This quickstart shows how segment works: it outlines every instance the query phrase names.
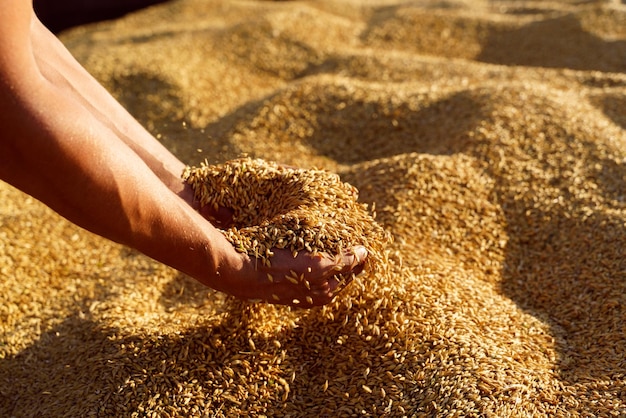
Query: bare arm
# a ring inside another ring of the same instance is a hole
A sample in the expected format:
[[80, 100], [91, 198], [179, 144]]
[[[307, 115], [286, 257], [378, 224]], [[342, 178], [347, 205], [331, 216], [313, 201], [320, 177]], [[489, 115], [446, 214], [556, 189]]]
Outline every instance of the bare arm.
[[284, 280], [269, 284], [266, 272], [246, 256], [237, 253], [216, 228], [194, 210], [180, 180], [183, 164], [148, 133], [75, 61], [60, 43], [36, 20], [30, 4], [21, 0], [0, 0], [0, 6], [6, 15], [0, 30], [0, 177], [43, 202], [68, 219], [90, 231], [134, 248], [153, 258], [188, 274], [207, 285], [238, 297], [271, 300], [272, 293], [279, 295], [283, 304], [295, 299], [304, 300], [309, 295], [315, 305], [330, 302], [336, 281], [333, 277], [338, 267], [343, 273], [358, 267], [365, 257], [362, 248], [359, 255], [348, 254], [335, 260], [304, 255], [294, 259], [278, 254], [271, 270], [274, 277], [280, 277], [292, 270], [308, 273], [313, 287], [311, 291]]
[[75, 98], [105, 125], [109, 128], [144, 161], [157, 176], [174, 191], [178, 192], [181, 186], [180, 178], [184, 165], [166, 148], [159, 142], [140, 124], [78, 63], [57, 38], [44, 27], [39, 21], [35, 19], [31, 29], [33, 44], [33, 48], [37, 51], [35, 58], [42, 73], [49, 82], [72, 92]]
[[[176, 187], [175, 171], [181, 172], [183, 165], [156, 141], [151, 141], [149, 135], [101, 88], [72, 61], [57, 42], [49, 37], [25, 1], [3, 1], [3, 9], [14, 15], [4, 21], [0, 33], [0, 118], [2, 127], [0, 146], [0, 177], [42, 201], [56, 211], [84, 228], [113, 240], [135, 248], [156, 259], [181, 270], [216, 288], [221, 286], [214, 278], [221, 269], [240, 269], [243, 261], [231, 255], [221, 234], [193, 210], [171, 190]], [[138, 142], [130, 141], [131, 135], [137, 135]]]

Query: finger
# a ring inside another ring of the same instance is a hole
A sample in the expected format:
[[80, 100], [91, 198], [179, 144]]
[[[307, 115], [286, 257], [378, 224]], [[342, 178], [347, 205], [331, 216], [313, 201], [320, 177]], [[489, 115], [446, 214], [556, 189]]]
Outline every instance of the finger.
[[353, 272], [357, 274], [361, 272], [368, 254], [367, 250], [362, 246], [356, 246], [350, 251], [340, 254], [335, 257], [335, 264], [332, 269], [333, 275], [342, 275]]
[[275, 249], [271, 268], [264, 270], [272, 287], [271, 298], [263, 298], [270, 303], [305, 308], [324, 305], [330, 303], [335, 296], [352, 281], [356, 274], [361, 272], [368, 254], [366, 249], [360, 245], [346, 252], [333, 257], [326, 254], [312, 254], [304, 251], [297, 254], [295, 259], [290, 251], [282, 249]]
[[314, 268], [309, 267], [308, 274], [303, 275], [306, 279], [307, 289], [332, 294], [337, 292], [344, 288], [355, 276], [362, 272], [368, 252], [363, 246], [357, 246], [350, 251], [337, 255], [332, 258], [327, 254], [317, 260]]

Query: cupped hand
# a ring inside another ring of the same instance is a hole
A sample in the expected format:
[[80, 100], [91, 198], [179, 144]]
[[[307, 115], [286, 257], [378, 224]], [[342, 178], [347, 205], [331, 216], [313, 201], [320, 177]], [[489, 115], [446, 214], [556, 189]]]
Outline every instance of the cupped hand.
[[351, 250], [333, 257], [323, 253], [315, 255], [309, 252], [301, 251], [294, 257], [291, 251], [283, 249], [274, 249], [269, 266], [264, 264], [262, 260], [244, 255], [244, 264], [237, 273], [238, 277], [228, 283], [228, 288], [223, 288], [225, 292], [241, 299], [306, 308], [328, 304], [354, 277], [362, 271], [367, 257], [367, 250], [360, 245]]
[[[368, 254], [364, 246], [357, 246], [341, 254], [333, 256], [323, 253], [316, 254], [306, 251], [299, 251], [294, 258], [292, 251], [285, 249], [272, 249], [273, 254], [267, 266], [261, 259], [238, 253], [225, 239], [221, 246], [219, 278], [215, 284], [207, 282], [210, 286], [241, 299], [306, 308], [328, 304], [357, 275], [362, 271]], [[203, 206], [193, 196], [193, 192], [188, 184], [179, 195], [215, 227], [225, 230], [232, 225], [232, 210], [221, 207], [215, 209], [207, 205]]]

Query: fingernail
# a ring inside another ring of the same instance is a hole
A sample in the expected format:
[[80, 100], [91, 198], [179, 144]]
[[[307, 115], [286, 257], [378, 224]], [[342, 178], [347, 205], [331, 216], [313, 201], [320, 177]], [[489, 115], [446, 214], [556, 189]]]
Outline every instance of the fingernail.
[[354, 254], [356, 258], [357, 263], [361, 263], [363, 261], [367, 258], [368, 253], [365, 247], [359, 246], [354, 248]]

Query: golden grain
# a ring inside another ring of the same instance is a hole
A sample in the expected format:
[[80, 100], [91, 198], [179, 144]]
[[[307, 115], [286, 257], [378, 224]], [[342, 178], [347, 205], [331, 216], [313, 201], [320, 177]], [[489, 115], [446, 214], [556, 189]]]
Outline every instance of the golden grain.
[[290, 276], [286, 276], [286, 279], [290, 282], [294, 284], [299, 284], [299, 283], [298, 279], [295, 278]]
[[[263, 260], [270, 260], [273, 248], [289, 249], [295, 258], [301, 250], [335, 256], [357, 245], [362, 245], [369, 251], [366, 268], [373, 269], [385, 258], [383, 249], [390, 240], [390, 235], [374, 221], [367, 205], [359, 202], [357, 188], [342, 181], [339, 176], [324, 170], [291, 168], [260, 159], [240, 158], [215, 165], [204, 163], [197, 167], [187, 166], [182, 175], [183, 180], [193, 188], [195, 197], [203, 206], [227, 208], [232, 212], [232, 226], [222, 232], [238, 251]], [[303, 281], [303, 277], [292, 270], [287, 279], [295, 285]], [[342, 269], [340, 265], [334, 267], [338, 272]]]
[[[385, 259], [370, 266], [327, 306], [305, 310], [234, 301], [134, 252], [98, 238], [70, 224], [30, 198], [0, 183], [0, 416], [229, 416], [542, 417], [624, 416], [626, 300], [624, 174], [626, 79], [623, 60], [624, 14], [616, 2], [472, 2], [358, 2], [341, 0], [309, 2], [237, 2], [218, 0], [183, 0], [115, 21], [77, 29], [62, 35], [72, 51], [162, 142], [189, 165], [230, 161], [244, 153], [263, 159], [263, 164], [245, 163], [231, 181], [240, 184], [274, 175], [270, 160], [327, 170], [281, 171], [278, 184], [266, 189], [244, 187], [239, 195], [251, 226], [223, 232], [238, 251], [258, 258], [259, 269], [275, 259], [272, 248], [283, 248], [296, 257], [301, 251], [334, 252], [380, 241], [357, 221], [344, 222], [356, 200], [367, 223], [372, 219], [394, 236]], [[259, 210], [274, 217], [290, 213], [276, 222], [256, 222]], [[221, 201], [233, 200], [227, 186], [216, 192]], [[317, 203], [297, 209], [305, 197], [313, 195]], [[296, 177], [292, 192], [281, 179]], [[330, 187], [305, 181], [321, 177]], [[289, 276], [306, 286], [299, 272]], [[216, 191], [204, 185], [201, 196]]]

